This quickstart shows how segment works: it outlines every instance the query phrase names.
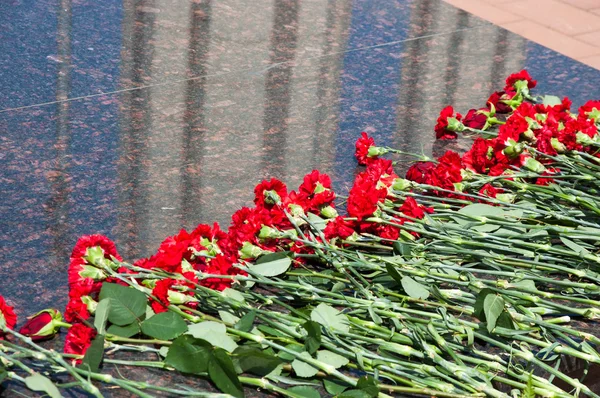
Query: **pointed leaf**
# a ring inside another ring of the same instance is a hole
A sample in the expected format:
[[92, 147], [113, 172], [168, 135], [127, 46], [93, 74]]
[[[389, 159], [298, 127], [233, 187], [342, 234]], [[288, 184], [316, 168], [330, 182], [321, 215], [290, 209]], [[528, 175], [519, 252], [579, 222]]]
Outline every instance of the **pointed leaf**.
[[268, 353], [255, 348], [244, 346], [239, 346], [233, 353], [234, 357], [242, 371], [254, 374], [260, 376], [265, 376], [273, 371], [279, 365], [283, 363], [281, 359]]
[[292, 261], [289, 257], [285, 256], [286, 257], [267, 262], [258, 262], [255, 264], [250, 266], [249, 269], [256, 274], [268, 277], [278, 276], [286, 272], [290, 266]]
[[319, 392], [315, 389], [311, 387], [307, 386], [296, 386], [288, 389], [289, 392], [296, 394], [303, 397], [310, 398], [320, 398], [321, 396]]
[[25, 378], [25, 383], [28, 388], [33, 391], [42, 392], [46, 393], [52, 398], [60, 398], [62, 397], [57, 387], [53, 384], [51, 380], [44, 376], [38, 373], [34, 374]]
[[186, 323], [182, 317], [178, 314], [170, 311], [159, 313], [141, 323], [141, 329], [144, 334], [150, 337], [161, 340], [171, 340], [186, 332], [188, 328]]
[[128, 338], [140, 333], [141, 329], [139, 323], [135, 322], [124, 326], [112, 325], [108, 328], [107, 333], [122, 337]]
[[208, 368], [208, 362], [212, 354], [213, 348], [211, 344], [205, 340], [197, 339], [189, 335], [182, 335], [176, 339], [170, 347], [165, 360], [166, 364], [184, 373], [199, 374], [203, 374], [207, 372]]
[[96, 329], [98, 334], [105, 334], [106, 330], [106, 324], [108, 320], [108, 316], [110, 311], [110, 299], [102, 299], [98, 304], [94, 316], [94, 326]]
[[98, 334], [92, 341], [83, 358], [81, 366], [83, 369], [92, 371], [93, 372], [98, 372], [101, 363], [103, 358], [104, 350], [104, 335]]
[[484, 301], [484, 312], [486, 317], [487, 327], [488, 332], [491, 332], [495, 327], [497, 321], [504, 309], [505, 304], [503, 298], [499, 295], [495, 294], [487, 295]]
[[318, 350], [317, 353], [317, 358], [318, 360], [333, 366], [337, 369], [348, 364], [349, 363], [349, 359], [333, 352], [326, 350]]
[[308, 321], [303, 324], [303, 328], [307, 331], [307, 335], [305, 338], [305, 347], [307, 352], [313, 354], [317, 351], [321, 344], [321, 326], [316, 322], [312, 321]]
[[252, 330], [256, 315], [256, 311], [252, 310], [244, 315], [234, 326], [235, 329], [238, 330], [245, 332], [248, 332]]
[[326, 304], [320, 303], [311, 313], [311, 320], [312, 320], [324, 326], [328, 327], [332, 329], [337, 330], [344, 332], [349, 332], [349, 327], [347, 319], [347, 316], [336, 309]]
[[[299, 359], [294, 359], [291, 365], [293, 369], [297, 376], [307, 378], [314, 376], [318, 373], [318, 369]], [[301, 358], [311, 359], [311, 355], [306, 352], [302, 352], [300, 355]]]
[[236, 373], [232, 361], [227, 352], [220, 348], [216, 348], [212, 354], [209, 361], [208, 368], [209, 377], [218, 388], [223, 392], [239, 398], [243, 398], [244, 394], [242, 386]]
[[224, 349], [232, 353], [237, 347], [237, 345], [233, 339], [227, 334], [225, 325], [211, 321], [205, 321], [197, 324], [189, 325], [187, 333], [197, 338], [206, 340], [213, 345]]
[[412, 278], [408, 276], [404, 276], [401, 281], [402, 286], [405, 291], [410, 297], [418, 299], [427, 299], [429, 296], [429, 290], [423, 285], [418, 282]]
[[146, 305], [146, 295], [143, 293], [133, 288], [111, 283], [103, 283], [99, 297], [101, 301], [107, 298], [111, 299], [110, 309], [108, 319], [111, 323], [121, 326], [130, 324], [137, 320], [141, 320], [142, 316], [145, 315]]
[[349, 385], [345, 383], [340, 380], [331, 378], [333, 379], [324, 379], [323, 382], [326, 391], [330, 394], [336, 396], [340, 394], [350, 387]]

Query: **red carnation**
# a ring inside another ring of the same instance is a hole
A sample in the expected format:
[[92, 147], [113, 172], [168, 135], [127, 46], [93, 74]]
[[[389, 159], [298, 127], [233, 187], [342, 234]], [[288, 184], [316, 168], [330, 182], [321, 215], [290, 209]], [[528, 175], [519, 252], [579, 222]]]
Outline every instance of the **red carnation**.
[[[5, 325], [9, 329], [13, 329], [16, 325], [17, 321], [17, 317], [14, 311], [13, 307], [9, 306], [6, 302], [4, 298], [0, 294], [0, 325]], [[0, 330], [0, 340], [3, 340], [4, 336], [4, 332]]]
[[[226, 257], [225, 255], [217, 255], [215, 258], [211, 259], [205, 272], [208, 274], [221, 275], [234, 275], [242, 273], [241, 271], [233, 267], [234, 259]], [[233, 280], [229, 278], [214, 278], [207, 278], [200, 281], [201, 285], [212, 289], [221, 291], [231, 286]]]
[[489, 183], [485, 183], [479, 191], [479, 195], [484, 196], [486, 196], [492, 198], [496, 198], [497, 194], [502, 192], [502, 189], [494, 187], [494, 186]]
[[560, 169], [558, 168], [548, 168], [540, 175], [542, 176], [537, 178], [536, 183], [537, 185], [546, 186], [555, 182], [556, 181], [552, 178], [545, 178], [560, 173]]
[[428, 179], [429, 174], [436, 168], [436, 163], [428, 161], [427, 162], [421, 161], [415, 163], [407, 170], [406, 175], [406, 179], [422, 184], [426, 183]]
[[377, 184], [378, 180], [376, 180], [370, 176], [365, 171], [356, 177], [353, 187], [351, 188], [347, 202], [347, 208], [348, 214], [352, 217], [356, 217], [360, 219], [371, 216], [377, 209], [378, 202], [384, 200], [387, 195], [387, 189], [378, 189]]
[[151, 306], [154, 312], [157, 313], [166, 312], [170, 303], [168, 295], [168, 292], [171, 287], [176, 284], [176, 281], [172, 279], [162, 279], [156, 283], [154, 288], [152, 291], [152, 295], [155, 296], [158, 301], [152, 300]]
[[355, 145], [356, 149], [355, 152], [355, 156], [357, 160], [360, 165], [365, 165], [367, 164], [369, 148], [375, 146], [375, 142], [373, 138], [368, 136], [366, 132], [362, 132], [361, 137], [357, 140]]
[[462, 161], [466, 168], [481, 174], [485, 174], [489, 167], [493, 166], [492, 157], [490, 141], [482, 138], [478, 137], [474, 142], [470, 150], [463, 155]]
[[530, 89], [534, 88], [537, 84], [537, 81], [532, 79], [527, 70], [523, 70], [519, 72], [509, 75], [506, 81], [505, 92], [515, 87], [515, 83], [519, 81], [527, 81], [527, 87]]
[[[69, 354], [84, 355], [91, 344], [91, 342], [96, 335], [96, 331], [93, 329], [88, 327], [81, 323], [77, 323], [70, 327], [66, 337], [64, 349], [64, 353]], [[81, 364], [81, 359], [74, 361], [78, 364]]]
[[507, 104], [502, 101], [507, 101], [512, 99], [517, 93], [512, 89], [505, 92], [501, 91], [492, 93], [488, 99], [486, 103], [489, 107], [493, 106], [497, 113], [504, 114], [512, 112], [512, 108]]
[[579, 115], [581, 118], [590, 119], [596, 121], [600, 120], [600, 100], [590, 100], [583, 105], [579, 109]]
[[[70, 263], [68, 271], [68, 280], [70, 288], [72, 289], [74, 285], [78, 284], [87, 279], [93, 280], [94, 279], [84, 275], [86, 266], [93, 267], [84, 258], [89, 248], [100, 247], [104, 254], [104, 258], [111, 260], [112, 256], [119, 261], [123, 261], [117, 252], [115, 245], [110, 239], [102, 235], [87, 235], [79, 238], [75, 245], [71, 255]], [[96, 273], [96, 279], [104, 279], [102, 271], [99, 268]]]
[[301, 202], [304, 204], [303, 208], [307, 211], [313, 211], [318, 212], [320, 207], [331, 205], [331, 204], [335, 198], [335, 194], [331, 189], [331, 178], [326, 174], [321, 174], [318, 170], [314, 170], [305, 176], [301, 185], [300, 185], [298, 194]]
[[271, 178], [270, 181], [264, 180], [254, 188], [255, 196], [254, 202], [258, 207], [270, 207], [285, 200], [287, 197], [287, 188], [283, 182], [275, 178]]
[[328, 222], [323, 232], [326, 238], [329, 239], [338, 238], [345, 239], [351, 236], [355, 232], [355, 228], [354, 224], [350, 221], [346, 221], [343, 217], [339, 216], [334, 219]]
[[447, 106], [441, 111], [434, 129], [436, 133], [436, 139], [443, 140], [447, 140], [456, 139], [457, 137], [456, 131], [461, 131], [464, 127], [460, 121], [463, 117], [458, 113], [454, 117], [454, 111], [452, 106]]
[[400, 208], [400, 211], [406, 215], [413, 218], [422, 219], [426, 213], [433, 213], [434, 209], [425, 206], [419, 205], [413, 197], [407, 197], [406, 199]]

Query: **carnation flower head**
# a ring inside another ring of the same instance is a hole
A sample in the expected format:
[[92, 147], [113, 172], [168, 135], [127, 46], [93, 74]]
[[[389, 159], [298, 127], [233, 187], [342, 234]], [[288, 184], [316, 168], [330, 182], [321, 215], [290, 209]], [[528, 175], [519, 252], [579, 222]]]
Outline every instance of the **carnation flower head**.
[[264, 207], [269, 208], [283, 201], [287, 198], [287, 188], [285, 184], [276, 178], [271, 178], [271, 180], [264, 180], [254, 188], [255, 196], [254, 202], [257, 207]]
[[373, 138], [368, 136], [367, 132], [362, 132], [360, 137], [358, 139], [355, 144], [355, 156], [357, 160], [360, 165], [366, 165], [368, 161], [369, 148], [375, 146], [375, 142]]
[[506, 82], [505, 91], [516, 88], [515, 84], [520, 81], [526, 81], [528, 89], [532, 89], [537, 85], [537, 81], [532, 78], [529, 74], [527, 70], [521, 70], [520, 72], [514, 73], [507, 77]]
[[[16, 326], [17, 320], [17, 316], [14, 311], [14, 308], [8, 305], [4, 298], [0, 294], [0, 325], [5, 325], [7, 328], [12, 330]], [[4, 332], [0, 330], [0, 340], [4, 339]]]
[[456, 132], [464, 130], [464, 125], [460, 122], [463, 116], [459, 113], [454, 114], [454, 110], [452, 106], [447, 106], [441, 111], [434, 129], [436, 133], [436, 139], [441, 140], [450, 140], [458, 138]]
[[[93, 329], [88, 327], [82, 323], [76, 323], [70, 327], [65, 340], [64, 353], [78, 355], [84, 355], [90, 346], [93, 339], [96, 335], [96, 331]], [[79, 365], [82, 361], [80, 358], [74, 361]]]

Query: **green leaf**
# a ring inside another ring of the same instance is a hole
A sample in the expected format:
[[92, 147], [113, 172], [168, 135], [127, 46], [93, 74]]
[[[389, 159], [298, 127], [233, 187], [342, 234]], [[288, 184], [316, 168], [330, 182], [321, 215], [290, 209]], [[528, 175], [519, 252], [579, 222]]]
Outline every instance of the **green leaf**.
[[308, 219], [311, 223], [317, 230], [322, 231], [326, 228], [326, 224], [327, 224], [326, 220], [314, 214], [309, 212], [307, 215]]
[[[305, 378], [310, 378], [318, 373], [318, 369], [299, 359], [295, 359], [291, 364], [293, 369], [297, 376]], [[312, 359], [309, 353], [305, 352], [300, 353], [300, 358]]]
[[[3, 380], [7, 378], [7, 374], [6, 369], [2, 365], [0, 362], [0, 385], [3, 381]], [[2, 390], [0, 387], [0, 392], [1, 394]]]
[[529, 290], [537, 291], [537, 287], [535, 286], [535, 282], [532, 280], [523, 280], [516, 282], [512, 282], [509, 284], [513, 287], [520, 287]]
[[303, 328], [307, 331], [307, 335], [305, 339], [305, 347], [307, 352], [313, 354], [317, 351], [321, 344], [321, 326], [316, 322], [312, 321], [308, 321], [303, 324]]
[[286, 272], [290, 266], [292, 262], [290, 258], [286, 256], [287, 257], [267, 262], [263, 262], [252, 265], [248, 268], [253, 272], [261, 276], [271, 277], [280, 275]]
[[212, 354], [213, 348], [211, 344], [207, 341], [195, 338], [189, 335], [182, 335], [176, 339], [170, 347], [165, 360], [166, 364], [184, 373], [199, 374], [207, 373], [209, 360]]
[[505, 305], [504, 299], [500, 295], [494, 294], [490, 294], [485, 297], [484, 304], [484, 312], [486, 317], [487, 327], [488, 332], [491, 332], [495, 327], [497, 321], [504, 309]]
[[513, 330], [515, 329], [515, 326], [511, 316], [507, 311], [503, 311], [498, 318], [496, 324], [497, 327], [500, 327]]
[[296, 386], [288, 389], [288, 391], [294, 394], [296, 394], [303, 397], [310, 398], [320, 398], [321, 396], [319, 392], [315, 389], [311, 387], [307, 386]]
[[372, 398], [369, 394], [362, 390], [358, 389], [351, 389], [353, 390], [348, 390], [337, 396], [339, 397], [336, 398]]
[[551, 106], [558, 105], [562, 104], [562, 103], [561, 99], [557, 96], [551, 95], [544, 95], [543, 98], [543, 105], [547, 105]]
[[128, 338], [140, 333], [141, 331], [140, 325], [136, 322], [125, 326], [112, 325], [108, 328], [107, 333], [122, 337]]
[[[504, 212], [501, 207], [488, 205], [487, 204], [475, 203], [464, 207], [459, 210], [458, 213], [474, 217], [504, 217]], [[492, 232], [500, 228], [500, 225], [494, 224], [484, 224], [482, 225], [477, 225], [472, 227], [472, 229], [481, 232]], [[474, 220], [463, 218], [459, 216], [452, 217], [454, 221], [460, 225], [467, 227], [474, 222], [479, 222]]]
[[332, 286], [331, 291], [332, 292], [338, 292], [343, 290], [346, 288], [346, 284], [343, 282], [337, 282]]
[[265, 376], [270, 373], [279, 365], [283, 363], [281, 359], [273, 355], [267, 353], [256, 348], [241, 346], [236, 349], [233, 353], [234, 358], [238, 363], [243, 372], [251, 373], [260, 376]]
[[228, 324], [232, 324], [232, 325], [236, 323], [240, 320], [240, 318], [233, 314], [229, 312], [221, 310], [219, 310], [218, 313], [222, 321]]
[[111, 283], [103, 283], [99, 297], [100, 301], [108, 298], [111, 301], [108, 319], [111, 323], [121, 326], [127, 325], [140, 320], [145, 313], [146, 305], [146, 295], [136, 289]]
[[98, 334], [105, 334], [106, 330], [106, 324], [108, 320], [108, 316], [110, 311], [110, 299], [104, 299], [99, 302], [96, 309], [94, 316], [94, 326], [96, 329]]
[[337, 379], [324, 379], [323, 382], [326, 391], [330, 394], [335, 396], [340, 394], [350, 387], [349, 385]]
[[336, 309], [326, 304], [320, 303], [311, 313], [311, 320], [312, 320], [326, 327], [344, 332], [349, 332], [349, 326], [347, 320], [347, 316], [343, 314]]
[[336, 369], [346, 365], [349, 363], [349, 359], [333, 352], [326, 350], [318, 350], [317, 353], [317, 359], [327, 364], [334, 366]]
[[559, 237], [563, 244], [572, 250], [580, 255], [587, 255], [591, 253], [586, 249], [573, 241], [561, 236], [559, 236]]
[[379, 393], [379, 389], [377, 385], [377, 382], [372, 376], [366, 375], [358, 379], [356, 387], [361, 390], [368, 394], [372, 398], [376, 397]]
[[225, 349], [229, 352], [233, 352], [237, 347], [237, 345], [233, 339], [227, 334], [225, 325], [211, 321], [205, 321], [197, 324], [189, 325], [187, 333], [196, 338], [203, 339], [215, 346]]
[[423, 285], [416, 281], [412, 278], [408, 276], [404, 276], [401, 281], [402, 286], [405, 291], [410, 297], [418, 299], [427, 299], [429, 296], [429, 290]]
[[38, 373], [34, 374], [25, 378], [25, 383], [28, 388], [33, 391], [42, 392], [46, 393], [52, 398], [60, 398], [62, 397], [57, 387], [53, 384], [51, 380], [44, 376]]
[[411, 255], [411, 246], [405, 243], [399, 241], [395, 241], [392, 246], [394, 251], [394, 254], [407, 257]]
[[[286, 361], [291, 361], [297, 358], [293, 355], [283, 351], [278, 352], [278, 357]], [[284, 347], [287, 349], [296, 352], [302, 352], [306, 349], [303, 346], [295, 344], [289, 344]]]
[[474, 305], [474, 316], [478, 318], [481, 322], [485, 322], [484, 301], [487, 296], [491, 294], [496, 294], [492, 290], [488, 288], [483, 288], [479, 293], [477, 297], [476, 301]]
[[81, 366], [83, 369], [92, 371], [93, 372], [98, 372], [101, 363], [103, 358], [104, 350], [104, 335], [98, 334], [92, 341], [83, 358]]
[[256, 311], [252, 310], [244, 315], [234, 326], [235, 329], [238, 330], [245, 332], [248, 332], [252, 330], [256, 315]]
[[218, 388], [223, 392], [239, 398], [243, 398], [244, 394], [242, 386], [236, 373], [232, 361], [227, 352], [220, 348], [216, 348], [212, 354], [209, 361], [208, 368], [209, 377]]
[[245, 299], [242, 293], [234, 289], [228, 288], [226, 288], [220, 293], [226, 297], [228, 297], [240, 302], [245, 302]]
[[389, 263], [386, 264], [386, 269], [391, 277], [400, 285], [401, 285], [402, 281], [402, 276], [401, 276], [393, 265]]
[[150, 337], [161, 340], [172, 340], [187, 331], [187, 325], [183, 318], [178, 314], [170, 311], [159, 313], [141, 323], [141, 329], [144, 334]]

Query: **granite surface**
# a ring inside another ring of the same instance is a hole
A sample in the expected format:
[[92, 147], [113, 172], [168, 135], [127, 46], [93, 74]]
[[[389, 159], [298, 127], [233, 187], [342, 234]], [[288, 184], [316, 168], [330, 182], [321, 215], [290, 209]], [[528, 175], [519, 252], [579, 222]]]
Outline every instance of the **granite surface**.
[[537, 92], [571, 97], [575, 106], [599, 95], [599, 72], [437, 0], [347, 0], [39, 0], [8, 0], [0, 3], [0, 226], [0, 291], [22, 317], [51, 306], [65, 307], [68, 256], [78, 236], [98, 232], [114, 239], [122, 256], [130, 261], [151, 254], [163, 238], [201, 223], [217, 221], [226, 225], [233, 211], [252, 202], [254, 184], [273, 175], [295, 188], [305, 174], [316, 168], [331, 174], [336, 189], [342, 194], [348, 191], [357, 170], [352, 154], [354, 142], [362, 130], [371, 133], [378, 143], [427, 154], [459, 148], [465, 143], [434, 144], [433, 126], [440, 110], [448, 104], [463, 111], [483, 105], [490, 92], [501, 89], [506, 75], [526, 67], [539, 82]]

